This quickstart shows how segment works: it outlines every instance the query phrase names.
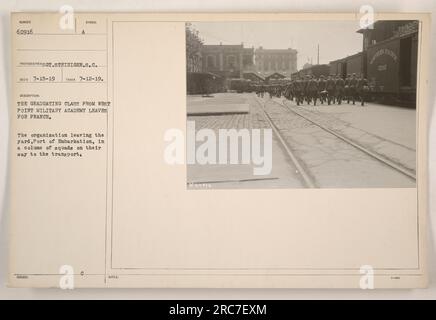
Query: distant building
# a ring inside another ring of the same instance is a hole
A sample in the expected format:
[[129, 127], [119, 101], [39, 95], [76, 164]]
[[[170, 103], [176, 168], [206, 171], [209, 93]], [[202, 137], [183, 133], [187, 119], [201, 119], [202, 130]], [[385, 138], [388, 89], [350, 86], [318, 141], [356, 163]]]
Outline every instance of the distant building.
[[265, 81], [265, 78], [264, 78], [257, 73], [255, 72], [244, 72], [243, 77], [243, 78], [249, 80], [253, 82], [261, 82]]
[[252, 77], [257, 80], [256, 75], [262, 79], [274, 73], [279, 73], [289, 78], [297, 69], [297, 51], [293, 49], [264, 49], [260, 46], [258, 49], [250, 48], [244, 48], [243, 44], [237, 45], [226, 45], [220, 44], [218, 45], [203, 45], [201, 48], [202, 72], [210, 72], [221, 76], [227, 79], [234, 78], [243, 78]]
[[278, 80], [286, 78], [286, 76], [280, 73], [276, 72], [271, 74], [265, 78], [265, 81], [268, 82], [271, 80]]
[[263, 47], [259, 47], [259, 48], [255, 50], [255, 67], [257, 72], [264, 77], [277, 72], [289, 77], [291, 76], [291, 74], [297, 71], [297, 51], [291, 48], [285, 49], [264, 49]]
[[244, 48], [243, 44], [239, 45], [221, 45], [203, 45], [201, 50], [202, 56], [202, 71], [214, 73], [224, 77], [225, 78], [243, 78], [243, 73], [245, 72], [254, 71], [254, 48]]

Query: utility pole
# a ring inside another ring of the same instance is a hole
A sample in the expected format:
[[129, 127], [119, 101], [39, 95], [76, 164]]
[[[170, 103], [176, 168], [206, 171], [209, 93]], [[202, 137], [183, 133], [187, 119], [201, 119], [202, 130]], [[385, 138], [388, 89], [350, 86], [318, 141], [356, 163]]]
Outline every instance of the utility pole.
[[319, 43], [317, 46], [317, 63], [319, 66]]

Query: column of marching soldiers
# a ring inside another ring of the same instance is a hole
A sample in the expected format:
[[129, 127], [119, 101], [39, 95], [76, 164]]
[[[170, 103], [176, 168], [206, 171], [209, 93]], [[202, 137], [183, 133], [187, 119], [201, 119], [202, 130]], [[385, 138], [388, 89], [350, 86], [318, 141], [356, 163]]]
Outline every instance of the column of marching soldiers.
[[369, 90], [368, 81], [364, 78], [353, 74], [348, 76], [344, 79], [338, 75], [330, 75], [326, 77], [322, 75], [317, 78], [312, 75], [308, 75], [296, 78], [292, 80], [287, 84], [258, 84], [252, 85], [251, 91], [255, 91], [258, 96], [263, 98], [266, 94], [270, 97], [279, 97], [283, 96], [289, 100], [294, 101], [299, 105], [305, 102], [310, 105], [312, 101], [315, 106], [318, 99], [321, 104], [327, 103], [328, 105], [337, 103], [339, 105], [345, 101], [354, 105], [357, 100], [363, 107]]

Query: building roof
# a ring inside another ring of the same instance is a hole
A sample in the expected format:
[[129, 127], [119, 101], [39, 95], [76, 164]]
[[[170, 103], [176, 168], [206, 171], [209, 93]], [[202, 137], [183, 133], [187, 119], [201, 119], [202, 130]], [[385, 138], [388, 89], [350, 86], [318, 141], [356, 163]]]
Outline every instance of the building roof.
[[288, 53], [286, 52], [293, 53], [297, 53], [297, 50], [291, 48], [283, 49], [266, 49], [262, 47], [259, 47], [255, 49], [255, 51], [259, 51], [267, 53]]
[[339, 59], [333, 60], [329, 62], [329, 64], [339, 62], [352, 58], [356, 57], [360, 55], [362, 55], [362, 51], [351, 55], [348, 55]]
[[371, 31], [375, 30], [378, 26], [385, 24], [391, 24], [400, 23], [403, 25], [412, 24], [410, 23], [415, 23], [416, 20], [400, 20], [402, 21], [394, 20], [379, 20], [369, 25], [365, 28], [362, 28], [356, 31], [358, 33], [363, 33], [366, 31]]
[[193, 75], [198, 75], [210, 77], [221, 78], [223, 77], [215, 73], [209, 72], [188, 72], [188, 74]]
[[242, 44], [236, 45], [224, 45], [220, 44], [216, 45], [210, 45], [204, 44], [203, 47], [206, 48], [232, 48], [239, 49], [243, 48], [243, 46]]
[[265, 78], [255, 72], [245, 72], [244, 71], [243, 76], [248, 75], [253, 75], [263, 81], [264, 79], [265, 81]]
[[286, 78], [286, 76], [278, 72], [274, 72], [270, 74], [265, 77], [265, 79], [268, 79], [272, 77], [273, 76], [279, 76], [281, 78]]
[[237, 45], [224, 45], [221, 44], [217, 45], [203, 45], [201, 50], [206, 51], [243, 51], [248, 52], [252, 54], [254, 51], [254, 49], [252, 48], [244, 48], [243, 44]]

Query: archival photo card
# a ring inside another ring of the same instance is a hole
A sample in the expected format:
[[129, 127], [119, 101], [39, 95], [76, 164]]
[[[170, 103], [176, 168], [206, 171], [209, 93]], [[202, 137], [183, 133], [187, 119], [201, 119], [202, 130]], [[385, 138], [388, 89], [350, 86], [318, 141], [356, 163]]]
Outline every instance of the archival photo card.
[[420, 288], [427, 285], [427, 131], [430, 17], [426, 14], [373, 14], [372, 19], [355, 13], [93, 13], [24, 12], [11, 14], [11, 105], [9, 208], [10, 219], [9, 282], [10, 287], [163, 288]]

